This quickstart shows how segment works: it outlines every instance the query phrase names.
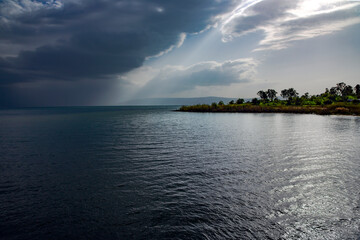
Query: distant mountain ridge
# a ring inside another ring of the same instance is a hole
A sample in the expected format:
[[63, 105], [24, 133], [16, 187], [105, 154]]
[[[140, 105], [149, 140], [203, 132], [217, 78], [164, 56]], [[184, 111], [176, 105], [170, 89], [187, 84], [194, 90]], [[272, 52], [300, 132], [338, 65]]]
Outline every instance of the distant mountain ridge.
[[231, 98], [221, 97], [209, 96], [209, 97], [187, 98], [155, 98], [137, 99], [131, 100], [124, 102], [120, 103], [120, 105], [185, 105], [206, 104], [210, 104], [214, 102], [217, 102], [222, 101], [225, 103], [227, 103], [232, 100], [236, 101], [237, 98]]

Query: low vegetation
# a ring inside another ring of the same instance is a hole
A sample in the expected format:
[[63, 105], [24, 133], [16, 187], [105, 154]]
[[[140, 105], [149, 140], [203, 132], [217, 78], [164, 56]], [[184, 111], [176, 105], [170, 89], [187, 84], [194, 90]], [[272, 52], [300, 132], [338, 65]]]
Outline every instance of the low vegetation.
[[257, 94], [260, 98], [254, 98], [248, 102], [241, 98], [240, 98], [235, 101], [233, 100], [226, 104], [221, 101], [218, 103], [194, 105], [192, 106], [182, 106], [178, 111], [199, 112], [240, 112], [261, 113], [265, 112], [272, 113], [276, 112], [287, 113], [307, 113], [327, 115], [332, 114], [360, 115], [360, 86], [359, 84], [353, 87], [342, 82], [329, 89], [326, 88], [325, 92], [317, 95], [310, 96], [308, 92], [301, 96], [298, 93], [294, 88], [285, 89], [280, 92], [281, 100], [277, 96], [277, 92], [273, 89], [269, 89], [266, 91], [260, 90]]

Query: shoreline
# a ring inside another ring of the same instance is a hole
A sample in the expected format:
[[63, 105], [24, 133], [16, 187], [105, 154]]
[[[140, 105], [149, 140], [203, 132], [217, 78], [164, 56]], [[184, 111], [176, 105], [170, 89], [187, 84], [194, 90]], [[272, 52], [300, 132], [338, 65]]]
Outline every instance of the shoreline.
[[319, 106], [264, 106], [244, 104], [236, 105], [226, 105], [214, 107], [209, 105], [203, 105], [183, 106], [179, 109], [175, 110], [181, 112], [197, 112], [228, 113], [281, 113], [304, 114], [330, 115], [341, 115], [356, 116], [360, 116], [360, 105], [356, 104], [338, 104]]

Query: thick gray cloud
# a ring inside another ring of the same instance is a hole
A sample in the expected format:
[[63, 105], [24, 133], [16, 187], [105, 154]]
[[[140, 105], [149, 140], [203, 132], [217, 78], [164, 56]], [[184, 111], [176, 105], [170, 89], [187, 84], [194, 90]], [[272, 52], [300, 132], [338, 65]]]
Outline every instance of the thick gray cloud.
[[212, 17], [218, 14], [228, 10], [231, 1], [187, 0], [178, 1], [158, 0], [88, 0], [84, 1], [60, 0], [37, 1], [23, 0], [6, 0], [0, 2], [0, 72], [0, 87], [7, 88], [23, 82], [46, 81], [82, 81], [92, 79], [103, 80], [128, 71], [141, 66], [147, 57], [156, 55], [183, 40], [185, 33], [202, 31], [208, 24], [212, 24]]

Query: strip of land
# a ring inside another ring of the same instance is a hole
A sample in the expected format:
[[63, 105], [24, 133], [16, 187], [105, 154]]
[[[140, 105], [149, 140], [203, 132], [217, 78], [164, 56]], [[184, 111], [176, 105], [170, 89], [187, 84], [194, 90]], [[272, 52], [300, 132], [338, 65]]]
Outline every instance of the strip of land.
[[194, 112], [225, 112], [260, 113], [297, 113], [310, 114], [331, 115], [335, 114], [344, 115], [356, 115], [360, 116], [360, 105], [344, 104], [339, 104], [320, 106], [268, 106], [264, 105], [262, 106], [256, 105], [246, 104], [240, 104], [226, 105], [214, 107], [210, 105], [199, 105], [187, 106], [183, 106], [177, 111]]
[[218, 103], [193, 105], [189, 106], [183, 106], [176, 111], [195, 112], [229, 112], [252, 113], [298, 113], [309, 114], [332, 115], [336, 114], [341, 115], [355, 115], [360, 116], [360, 84], [356, 85], [354, 88], [344, 83], [338, 83], [337, 86], [330, 89], [326, 89], [325, 92], [320, 94], [311, 96], [307, 93], [301, 96], [292, 88], [282, 90], [281, 95], [282, 99], [280, 100], [276, 97], [277, 92], [273, 89], [269, 89], [266, 91], [259, 91], [258, 94], [261, 99], [254, 98], [250, 101], [245, 102], [244, 99], [239, 98], [237, 101], [232, 101], [225, 105], [222, 100]]

